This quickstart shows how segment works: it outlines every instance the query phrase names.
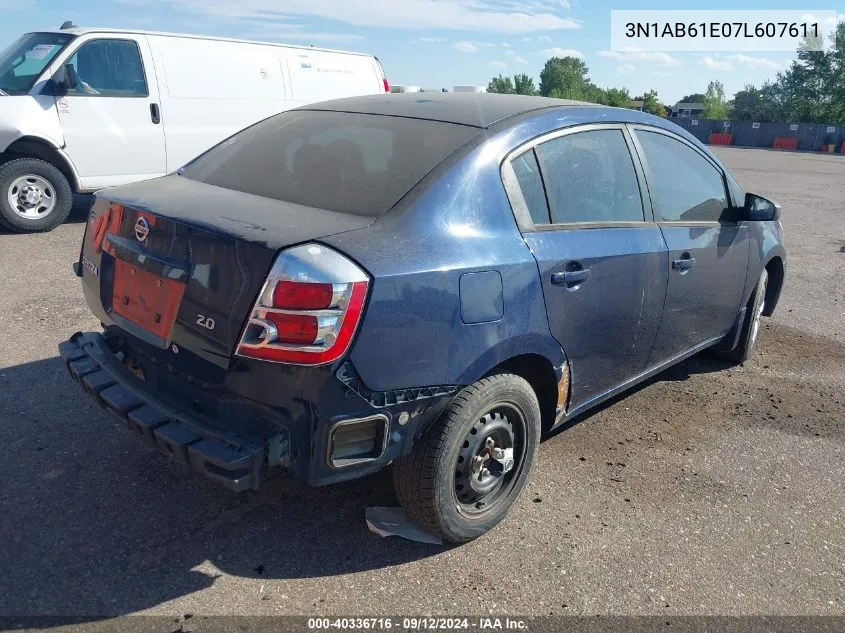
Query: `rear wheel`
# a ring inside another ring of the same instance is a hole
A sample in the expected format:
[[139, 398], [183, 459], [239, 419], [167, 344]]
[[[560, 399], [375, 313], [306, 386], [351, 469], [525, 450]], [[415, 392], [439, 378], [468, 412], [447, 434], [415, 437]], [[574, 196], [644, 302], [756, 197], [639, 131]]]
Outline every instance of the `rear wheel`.
[[513, 374], [498, 374], [482, 380], [464, 389], [441, 415], [435, 424], [416, 444], [410, 455], [396, 462], [393, 471], [394, 488], [401, 504], [411, 517], [428, 530], [441, 534], [444, 540], [456, 543], [465, 542], [482, 535], [502, 520], [526, 484], [539, 444], [541, 423], [539, 407], [535, 393], [527, 381]]
[[31, 158], [23, 158], [10, 161], [0, 165], [0, 225], [17, 232], [38, 232], [52, 230], [65, 221], [71, 210], [73, 200], [71, 186], [60, 170], [43, 160]]
[[735, 349], [725, 354], [730, 360], [740, 364], [744, 363], [750, 356], [754, 348], [759, 332], [762, 315], [765, 307], [765, 299], [768, 277], [767, 271], [763, 269], [757, 285], [749, 301], [738, 344]]

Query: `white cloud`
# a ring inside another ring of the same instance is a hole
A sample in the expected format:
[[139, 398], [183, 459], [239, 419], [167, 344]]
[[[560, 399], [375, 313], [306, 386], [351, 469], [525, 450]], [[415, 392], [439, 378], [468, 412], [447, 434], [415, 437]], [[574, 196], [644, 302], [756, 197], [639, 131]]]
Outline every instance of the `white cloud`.
[[819, 23], [823, 25], [835, 25], [837, 21], [841, 21], [845, 20], [845, 17], [842, 15], [830, 16], [822, 20], [821, 20], [811, 13], [803, 14], [800, 21], [808, 24], [815, 23]]
[[528, 60], [521, 56], [515, 56], [514, 61], [520, 64], [526, 65], [529, 64]]
[[308, 41], [312, 42], [319, 41], [348, 42], [364, 40], [363, 36], [356, 34], [320, 32], [314, 32], [303, 30], [299, 24], [291, 23], [268, 23], [264, 24], [248, 21], [240, 32], [240, 36], [254, 39], [276, 41]]
[[446, 42], [446, 37], [422, 37], [417, 40], [412, 40], [412, 42], [429, 43], [442, 43]]
[[539, 52], [550, 57], [570, 57], [583, 58], [584, 54], [580, 51], [573, 49], [557, 47], [554, 47], [545, 49]]
[[636, 67], [632, 64], [624, 64], [617, 66], [616, 71], [622, 74], [631, 74], [636, 72]]
[[479, 51], [479, 47], [472, 42], [464, 40], [454, 43], [453, 48], [457, 51], [463, 53], [475, 53]]
[[513, 49], [509, 49], [505, 51], [505, 55], [510, 56], [512, 57], [517, 55], [516, 51], [512, 50]]
[[698, 64], [711, 70], [726, 71], [730, 71], [734, 68], [731, 63], [726, 61], [715, 60], [714, 58], [708, 55], [706, 55], [699, 59]]
[[510, 49], [511, 47], [511, 45], [507, 43], [502, 43], [502, 46], [507, 49]]
[[[275, 0], [165, 0], [172, 6], [189, 13], [220, 21], [249, 20], [264, 22], [284, 22], [304, 17], [314, 17], [343, 22], [362, 27], [376, 27], [426, 29], [433, 28], [501, 33], [527, 34], [532, 32], [582, 28], [582, 23], [563, 14], [569, 3], [558, 0], [440, 0], [392, 0], [388, 2], [373, 2], [369, 0], [286, 0], [282, 3]], [[128, 0], [133, 4], [159, 5], [159, 0]]]
[[632, 48], [621, 51], [602, 50], [598, 52], [599, 56], [609, 58], [628, 63], [646, 62], [666, 66], [675, 66], [681, 64], [680, 60], [663, 52], [647, 51]]
[[491, 62], [491, 66], [502, 69], [507, 68], [507, 64], [504, 62], [499, 60], [495, 60]]
[[742, 64], [754, 70], [771, 70], [775, 71], [781, 69], [781, 65], [774, 61], [766, 58], [749, 56], [742, 54], [727, 55], [723, 59], [729, 62], [734, 62]]

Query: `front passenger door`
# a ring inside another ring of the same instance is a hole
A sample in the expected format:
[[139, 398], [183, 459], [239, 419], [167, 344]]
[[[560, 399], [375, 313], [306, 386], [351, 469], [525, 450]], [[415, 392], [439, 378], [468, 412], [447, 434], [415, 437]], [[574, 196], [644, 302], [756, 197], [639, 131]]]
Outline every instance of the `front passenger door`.
[[57, 109], [65, 140], [66, 150], [77, 169], [82, 189], [96, 189], [164, 175], [166, 168], [165, 143], [157, 84], [146, 38], [141, 36], [137, 38], [122, 37], [99, 37], [85, 41], [65, 62], [75, 68], [78, 78], [77, 86], [57, 100]]
[[515, 157], [509, 163], [519, 184], [524, 212], [519, 222], [525, 239], [538, 264], [551, 333], [563, 348], [569, 360], [571, 376], [570, 414], [641, 373], [649, 356], [660, 319], [667, 283], [667, 255], [663, 238], [641, 196], [642, 174], [630, 151], [631, 139], [622, 125], [604, 125], [558, 133]]
[[637, 127], [635, 134], [640, 146], [656, 220], [668, 245], [669, 282], [663, 316], [649, 365], [655, 366], [706, 343], [715, 341], [729, 331], [738, 314], [744, 290], [749, 253], [749, 241], [747, 227], [737, 222], [736, 211], [730, 207], [723, 173], [719, 167], [693, 146], [663, 131]]

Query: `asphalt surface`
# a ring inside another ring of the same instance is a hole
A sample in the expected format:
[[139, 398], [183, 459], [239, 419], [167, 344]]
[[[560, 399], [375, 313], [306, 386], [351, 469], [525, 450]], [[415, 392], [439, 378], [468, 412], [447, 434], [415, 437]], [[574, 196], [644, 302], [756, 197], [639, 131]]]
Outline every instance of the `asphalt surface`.
[[657, 614], [845, 614], [845, 157], [720, 148], [718, 152], [745, 188], [781, 201], [790, 260], [784, 292], [776, 316], [765, 321], [755, 356], [742, 367], [732, 367], [706, 354], [696, 356], [543, 442], [530, 483], [507, 520], [488, 535], [462, 547], [448, 548], [380, 538], [366, 530], [364, 508], [395, 503], [387, 472], [349, 484], [314, 490], [289, 479], [277, 479], [256, 495], [230, 494], [146, 447], [110, 419], [64, 374], [55, 346], [75, 331], [95, 328], [71, 269], [84, 230], [84, 204], [68, 223], [50, 234], [0, 236], [0, 615], [211, 614]]

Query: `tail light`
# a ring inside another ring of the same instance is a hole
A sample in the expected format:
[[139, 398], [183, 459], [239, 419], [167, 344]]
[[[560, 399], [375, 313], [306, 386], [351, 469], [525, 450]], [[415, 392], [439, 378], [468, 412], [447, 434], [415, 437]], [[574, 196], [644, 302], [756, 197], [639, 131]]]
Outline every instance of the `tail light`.
[[329, 363], [341, 357], [348, 349], [362, 315], [369, 282], [369, 276], [349, 259], [328, 247], [317, 244], [305, 244], [284, 251], [277, 257], [253, 309], [238, 346], [237, 355], [288, 364], [315, 365]]
[[383, 80], [385, 94], [386, 93], [390, 93], [390, 85], [388, 80], [385, 76]]

